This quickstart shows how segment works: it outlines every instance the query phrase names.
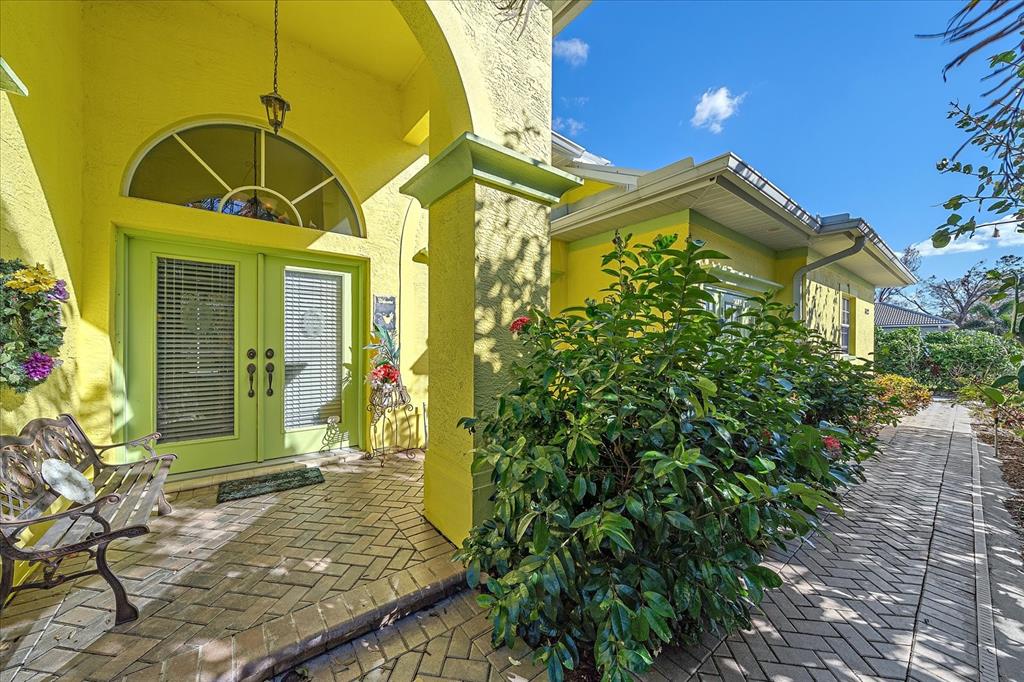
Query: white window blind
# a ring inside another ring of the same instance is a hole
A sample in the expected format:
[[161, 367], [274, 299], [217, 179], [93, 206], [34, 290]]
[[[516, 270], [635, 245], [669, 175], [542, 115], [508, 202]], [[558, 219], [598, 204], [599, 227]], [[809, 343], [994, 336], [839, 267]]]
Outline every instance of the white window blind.
[[284, 347], [285, 376], [284, 391], [284, 416], [285, 428], [298, 428], [324, 424], [329, 416], [341, 416], [341, 352], [343, 347], [342, 310], [343, 281], [341, 275], [297, 270], [285, 270], [285, 324]]
[[164, 442], [193, 440], [234, 434], [235, 377], [235, 267], [229, 264], [210, 263], [160, 257], [157, 269], [157, 375], [157, 428]]
[[851, 320], [850, 307], [850, 299], [846, 297], [841, 297], [840, 341], [840, 347], [843, 353], [849, 354], [850, 350], [850, 324]]

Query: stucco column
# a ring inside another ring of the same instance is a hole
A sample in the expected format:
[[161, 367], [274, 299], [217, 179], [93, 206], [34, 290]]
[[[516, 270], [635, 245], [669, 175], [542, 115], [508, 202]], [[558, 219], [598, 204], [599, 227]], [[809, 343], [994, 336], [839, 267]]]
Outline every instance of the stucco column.
[[428, 519], [456, 544], [489, 512], [489, 471], [472, 471], [473, 436], [458, 426], [458, 420], [492, 408], [495, 396], [505, 387], [508, 364], [518, 351], [518, 343], [507, 330], [510, 322], [535, 306], [547, 308], [550, 279], [550, 241], [548, 236], [547, 207], [579, 180], [546, 164], [467, 133], [443, 151], [401, 189], [429, 207], [429, 376], [430, 441], [425, 463], [424, 503]]

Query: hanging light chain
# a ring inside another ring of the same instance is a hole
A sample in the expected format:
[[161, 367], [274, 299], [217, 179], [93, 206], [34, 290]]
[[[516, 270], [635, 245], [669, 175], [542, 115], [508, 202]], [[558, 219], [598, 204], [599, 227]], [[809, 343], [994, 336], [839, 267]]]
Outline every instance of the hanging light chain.
[[276, 95], [278, 92], [278, 61], [279, 57], [278, 40], [278, 28], [279, 6], [279, 0], [274, 0], [274, 55], [273, 78], [273, 91]]

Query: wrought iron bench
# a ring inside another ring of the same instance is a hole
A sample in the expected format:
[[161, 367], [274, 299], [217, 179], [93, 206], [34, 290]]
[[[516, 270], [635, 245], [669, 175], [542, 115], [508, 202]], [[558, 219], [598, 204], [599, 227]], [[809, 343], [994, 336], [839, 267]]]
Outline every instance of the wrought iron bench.
[[[128, 600], [124, 587], [108, 566], [107, 547], [112, 540], [139, 536], [149, 532], [147, 522], [155, 505], [161, 516], [173, 512], [163, 493], [163, 485], [176, 455], [156, 455], [153, 445], [160, 435], [155, 433], [129, 442], [103, 446], [93, 446], [73, 417], [63, 414], [56, 419], [36, 419], [26, 425], [19, 436], [0, 436], [0, 610], [13, 591], [31, 588], [51, 588], [82, 576], [100, 574], [110, 586], [115, 598], [117, 625], [137, 619], [139, 611]], [[82, 473], [92, 471], [96, 496], [93, 502], [81, 505], [75, 504], [60, 513], [45, 514], [59, 496], [42, 480], [41, 469], [42, 461], [52, 458], [63, 460]], [[121, 465], [108, 465], [102, 461], [101, 454], [118, 447], [144, 447], [151, 456], [145, 460]], [[42, 579], [13, 587], [14, 560], [43, 564]], [[64, 575], [58, 572], [64, 559], [84, 552], [95, 560], [96, 568]], [[18, 547], [19, 535], [34, 525], [41, 534], [36, 542], [24, 547]]]

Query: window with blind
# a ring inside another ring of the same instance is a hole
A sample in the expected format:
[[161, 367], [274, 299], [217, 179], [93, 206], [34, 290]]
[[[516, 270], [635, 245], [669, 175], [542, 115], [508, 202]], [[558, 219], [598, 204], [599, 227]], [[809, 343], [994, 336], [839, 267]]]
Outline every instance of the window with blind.
[[288, 269], [284, 273], [285, 311], [284, 355], [285, 369], [284, 398], [284, 428], [291, 429], [325, 424], [328, 417], [341, 415], [341, 360], [343, 337], [343, 280], [341, 275]]
[[851, 320], [850, 299], [844, 296], [841, 299], [840, 337], [840, 347], [843, 353], [850, 354], [850, 326]]
[[715, 302], [705, 304], [706, 308], [724, 320], [732, 320], [737, 321], [742, 319], [745, 311], [750, 305], [748, 297], [744, 296], [732, 291], [715, 287], [707, 287], [707, 291], [713, 296]]
[[235, 266], [228, 264], [200, 262], [181, 259], [159, 257], [157, 267], [157, 353], [156, 362], [157, 406], [156, 423], [162, 442], [184, 441], [230, 435], [234, 434], [235, 381]]

